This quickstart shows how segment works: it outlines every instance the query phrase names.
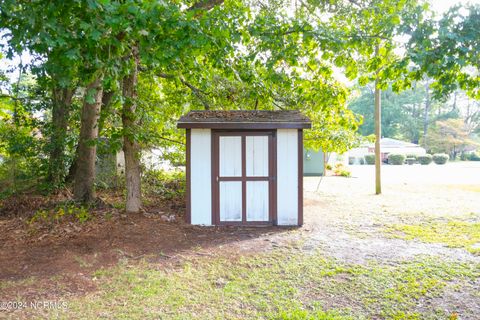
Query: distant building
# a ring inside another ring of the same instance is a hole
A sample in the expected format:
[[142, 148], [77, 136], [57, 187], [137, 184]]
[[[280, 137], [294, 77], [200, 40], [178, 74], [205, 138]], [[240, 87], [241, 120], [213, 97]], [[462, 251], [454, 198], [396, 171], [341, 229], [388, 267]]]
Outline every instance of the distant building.
[[[426, 154], [426, 150], [422, 147], [416, 144], [408, 142], [390, 138], [382, 138], [380, 143], [381, 155], [382, 161], [386, 161], [390, 153], [408, 155], [422, 155]], [[364, 145], [358, 148], [355, 148], [349, 151], [349, 157], [362, 157], [366, 154], [375, 152], [375, 143], [369, 143], [371, 144]]]

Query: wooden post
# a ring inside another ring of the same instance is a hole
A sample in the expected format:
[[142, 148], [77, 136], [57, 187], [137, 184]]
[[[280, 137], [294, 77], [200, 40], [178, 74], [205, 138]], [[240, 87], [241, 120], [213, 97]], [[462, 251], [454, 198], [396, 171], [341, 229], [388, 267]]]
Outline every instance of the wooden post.
[[[375, 85], [375, 191], [376, 195], [381, 194], [381, 161], [382, 163], [380, 146], [381, 136], [381, 91], [378, 86], [379, 85], [378, 76], [378, 70], [376, 74]], [[376, 45], [375, 50], [375, 55], [378, 56], [379, 52], [379, 45]]]

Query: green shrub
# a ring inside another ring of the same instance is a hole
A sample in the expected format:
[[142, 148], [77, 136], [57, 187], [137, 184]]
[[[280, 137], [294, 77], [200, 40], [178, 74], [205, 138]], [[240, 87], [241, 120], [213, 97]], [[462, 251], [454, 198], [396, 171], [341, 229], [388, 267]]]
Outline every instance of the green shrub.
[[403, 165], [405, 161], [405, 155], [401, 154], [392, 154], [392, 153], [388, 155], [388, 162], [389, 164], [398, 165]]
[[365, 161], [363, 157], [360, 157], [359, 160], [360, 165], [364, 165], [365, 163]]
[[408, 158], [407, 156], [406, 160], [405, 160], [408, 165], [412, 165], [416, 162], [416, 158]]
[[346, 168], [345, 167], [342, 163], [338, 163], [335, 165], [334, 174], [336, 176], [349, 177], [351, 176], [351, 172]]
[[186, 192], [186, 179], [185, 172], [180, 170], [167, 171], [163, 170], [146, 170], [143, 174], [142, 181], [145, 194], [154, 195], [160, 196], [168, 200], [175, 198], [183, 198]]
[[468, 153], [467, 160], [472, 161], [480, 161], [480, 155], [478, 155], [478, 154], [474, 152], [469, 154]]
[[443, 165], [444, 164], [448, 161], [449, 157], [447, 154], [434, 154], [432, 158], [434, 163], [439, 165]]
[[413, 154], [407, 154], [406, 156], [407, 160], [408, 158], [412, 158], [416, 160], [417, 160], [417, 155]]
[[429, 154], [424, 154], [426, 155], [421, 155], [417, 156], [417, 161], [422, 165], [427, 165], [431, 163], [432, 161], [432, 156]]
[[371, 165], [375, 164], [375, 154], [366, 154], [364, 157], [366, 164]]
[[49, 223], [57, 223], [67, 217], [72, 217], [81, 223], [84, 223], [92, 218], [92, 215], [90, 211], [90, 208], [82, 206], [76, 206], [75, 204], [71, 204], [65, 203], [55, 208], [49, 209], [43, 209], [37, 210], [28, 222], [32, 224], [36, 222]]
[[349, 157], [348, 161], [349, 165], [353, 165], [355, 162], [355, 157]]
[[332, 165], [330, 164], [326, 164], [325, 168], [327, 169], [325, 170], [332, 170]]

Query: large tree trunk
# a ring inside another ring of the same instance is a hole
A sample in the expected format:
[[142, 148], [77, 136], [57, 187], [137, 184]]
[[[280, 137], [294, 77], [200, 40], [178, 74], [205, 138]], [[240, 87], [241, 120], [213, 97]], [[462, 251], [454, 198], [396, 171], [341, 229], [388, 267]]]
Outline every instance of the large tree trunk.
[[[98, 127], [98, 136], [101, 136], [104, 126], [105, 120], [107, 116], [105, 115], [110, 108], [111, 103], [113, 99], [114, 93], [113, 91], [107, 91], [102, 94], [102, 101], [100, 111], [101, 109], [100, 116], [98, 122], [99, 122]], [[73, 181], [74, 179], [77, 167], [77, 162], [79, 151], [78, 143], [75, 151], [74, 158], [69, 168], [68, 173], [65, 179], [65, 182], [69, 183]]]
[[[381, 91], [378, 86], [379, 86], [378, 81], [378, 72], [377, 77], [375, 81], [375, 191], [376, 195], [381, 194], [381, 162], [382, 164], [381, 155], [380, 145], [381, 139]], [[378, 57], [379, 47], [377, 46], [375, 52]]]
[[[79, 139], [74, 182], [74, 197], [76, 201], [88, 203], [94, 201], [96, 197], [94, 185], [95, 175], [96, 147], [96, 141], [98, 137], [98, 122], [101, 106], [103, 90], [101, 84], [101, 79], [97, 79], [88, 85], [85, 99], [82, 110], [80, 135]], [[87, 97], [93, 92], [93, 103], [87, 102]]]
[[53, 129], [50, 141], [51, 146], [47, 181], [54, 187], [58, 187], [63, 181], [65, 176], [65, 157], [66, 135], [68, 127], [68, 119], [73, 96], [74, 90], [69, 88], [54, 88], [53, 93], [52, 122]]
[[135, 130], [137, 130], [138, 123], [136, 115], [137, 101], [138, 67], [139, 60], [138, 55], [138, 49], [135, 45], [132, 49], [132, 57], [135, 62], [130, 74], [123, 79], [123, 93], [124, 101], [122, 113], [122, 119], [124, 134], [124, 143], [123, 148], [125, 160], [125, 171], [127, 195], [126, 200], [126, 212], [139, 212], [141, 205], [141, 178], [140, 151], [138, 143], [135, 138]]

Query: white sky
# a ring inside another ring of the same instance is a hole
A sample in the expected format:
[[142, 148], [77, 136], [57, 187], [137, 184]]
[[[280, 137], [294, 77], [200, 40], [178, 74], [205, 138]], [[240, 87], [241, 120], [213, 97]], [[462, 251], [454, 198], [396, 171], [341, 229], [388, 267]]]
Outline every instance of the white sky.
[[459, 4], [461, 4], [465, 5], [469, 3], [472, 4], [480, 4], [480, 0], [429, 0], [428, 2], [430, 3], [432, 10], [440, 14], [448, 10], [451, 6]]

